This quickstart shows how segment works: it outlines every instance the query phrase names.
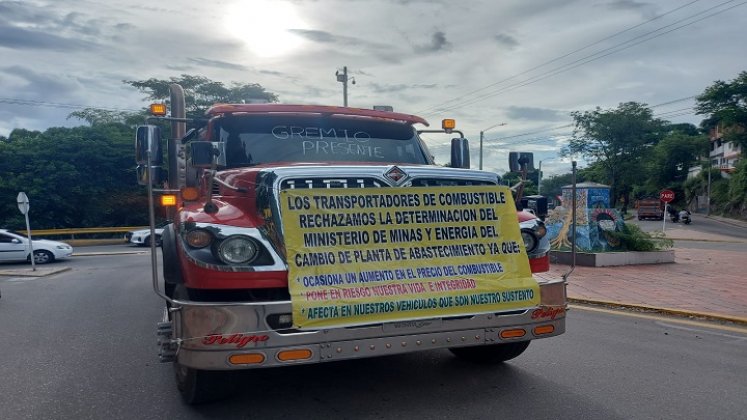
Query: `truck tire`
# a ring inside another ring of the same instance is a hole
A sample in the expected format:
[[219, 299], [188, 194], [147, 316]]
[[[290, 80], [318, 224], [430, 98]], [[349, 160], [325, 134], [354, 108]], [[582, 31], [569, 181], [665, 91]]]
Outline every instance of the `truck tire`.
[[497, 364], [517, 357], [523, 353], [529, 345], [531, 341], [523, 341], [519, 342], [507, 343], [465, 347], [457, 347], [449, 349], [454, 355], [461, 359], [476, 363], [485, 364]]
[[[190, 405], [194, 405], [212, 402], [224, 399], [233, 396], [238, 389], [236, 380], [237, 372], [231, 371], [212, 371], [196, 369], [179, 364], [177, 359], [173, 364], [177, 387], [184, 402]], [[180, 300], [190, 300], [188, 289], [183, 285], [176, 285], [174, 292], [174, 298]]]
[[167, 296], [173, 298], [175, 286], [183, 283], [183, 278], [176, 248], [176, 240], [173, 224], [169, 224], [164, 230], [161, 236], [162, 254], [163, 267], [164, 287]]
[[200, 370], [187, 367], [174, 362], [174, 369], [177, 382], [177, 387], [184, 402], [190, 405], [202, 404], [221, 400], [233, 396], [236, 391], [235, 380], [231, 377], [234, 372]]

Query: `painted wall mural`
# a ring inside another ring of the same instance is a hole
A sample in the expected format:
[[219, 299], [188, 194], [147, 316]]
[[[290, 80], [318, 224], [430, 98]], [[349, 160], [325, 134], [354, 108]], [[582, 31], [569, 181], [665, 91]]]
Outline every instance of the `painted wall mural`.
[[[579, 251], [594, 252], [617, 251], [622, 250], [620, 241], [609, 233], [611, 232], [623, 230], [624, 222], [623, 218], [618, 211], [609, 207], [610, 200], [609, 187], [599, 184], [586, 187], [582, 184], [578, 184], [576, 192], [576, 207], [577, 217], [576, 246]], [[549, 212], [545, 221], [552, 248], [558, 250], [567, 250], [571, 249], [572, 237], [571, 227], [572, 217], [571, 207], [572, 199], [572, 188], [563, 188], [562, 205], [556, 207]]]

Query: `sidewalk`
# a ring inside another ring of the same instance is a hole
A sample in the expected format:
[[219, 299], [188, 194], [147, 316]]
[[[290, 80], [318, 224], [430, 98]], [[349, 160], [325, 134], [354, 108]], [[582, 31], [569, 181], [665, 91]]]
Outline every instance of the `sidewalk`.
[[[654, 310], [664, 312], [747, 324], [747, 280], [744, 263], [747, 253], [734, 251], [675, 248], [675, 263], [609, 267], [587, 267], [577, 266], [568, 279], [568, 295], [570, 300], [582, 303], [595, 303]], [[666, 235], [669, 239], [720, 242], [746, 242], [741, 240], [726, 236], [673, 229], [667, 229]], [[551, 266], [551, 274], [560, 276], [569, 271], [570, 266], [555, 264]], [[733, 224], [747, 228], [747, 222], [727, 220]]]

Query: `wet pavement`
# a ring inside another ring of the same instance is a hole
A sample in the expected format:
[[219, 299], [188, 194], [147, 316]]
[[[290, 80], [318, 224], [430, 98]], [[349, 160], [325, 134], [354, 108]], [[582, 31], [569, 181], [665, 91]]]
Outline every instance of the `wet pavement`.
[[[675, 262], [666, 264], [634, 265], [610, 267], [576, 267], [568, 278], [568, 297], [574, 302], [599, 304], [657, 310], [657, 311], [747, 324], [747, 274], [745, 270], [747, 252], [718, 249], [689, 249], [675, 246]], [[747, 240], [726, 236], [673, 228], [666, 231], [666, 236], [677, 241], [699, 241], [717, 243], [747, 243]], [[551, 274], [559, 276], [569, 272], [570, 266], [555, 264], [551, 266]], [[747, 228], [747, 222], [728, 220], [712, 217], [720, 221]]]

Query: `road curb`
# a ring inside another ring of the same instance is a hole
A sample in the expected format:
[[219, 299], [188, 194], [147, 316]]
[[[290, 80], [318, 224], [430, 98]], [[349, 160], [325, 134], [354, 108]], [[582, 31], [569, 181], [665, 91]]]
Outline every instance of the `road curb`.
[[743, 325], [747, 325], [747, 318], [739, 317], [707, 312], [698, 312], [669, 308], [663, 308], [645, 305], [616, 302], [568, 297], [568, 303], [605, 306], [627, 309], [632, 309], [657, 313], [690, 317], [701, 318], [718, 321], [727, 322]]
[[[0, 269], [0, 276], [5, 277], [5, 276], [26, 277], [43, 277], [67, 271], [73, 268], [68, 266], [64, 266], [62, 267], [56, 267], [52, 269], [45, 267], [41, 268], [37, 268], [37, 271], [31, 271], [31, 268], [11, 269], [6, 270]], [[70, 257], [91, 256], [121, 255], [132, 254], [145, 254], [150, 251], [141, 250], [139, 251], [118, 251], [73, 253]]]
[[74, 257], [79, 256], [98, 256], [115, 255], [138, 254], [145, 254], [151, 251], [141, 250], [139, 251], [117, 251], [91, 252], [87, 252], [79, 253], [75, 252], [71, 255]]
[[668, 239], [674, 241], [698, 242], [721, 243], [743, 243], [747, 242], [747, 241], [733, 240], [710, 239], [685, 238], [669, 237], [665, 236], [665, 239]]
[[32, 269], [22, 269], [0, 270], [0, 276], [25, 277], [43, 277], [71, 270], [71, 267], [57, 267], [52, 269], [46, 268], [40, 268], [36, 271], [32, 271]]

